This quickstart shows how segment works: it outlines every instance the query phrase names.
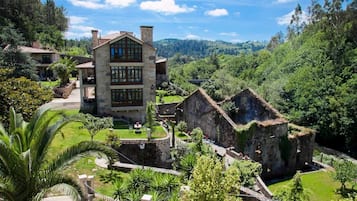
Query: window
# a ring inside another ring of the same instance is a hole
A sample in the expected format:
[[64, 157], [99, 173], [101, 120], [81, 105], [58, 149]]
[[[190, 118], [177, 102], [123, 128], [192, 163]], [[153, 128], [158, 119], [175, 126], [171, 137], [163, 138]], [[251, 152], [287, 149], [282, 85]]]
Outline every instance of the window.
[[110, 60], [113, 62], [142, 62], [142, 46], [138, 43], [126, 37], [110, 45]]
[[51, 60], [51, 55], [45, 54], [43, 56], [42, 54], [42, 59], [41, 63], [44, 64], [48, 64], [52, 63]]
[[142, 84], [142, 67], [138, 66], [114, 66], [112, 67], [111, 68], [111, 83], [114, 84]]
[[143, 104], [143, 90], [141, 89], [112, 89], [111, 92], [112, 107], [131, 106], [142, 106]]

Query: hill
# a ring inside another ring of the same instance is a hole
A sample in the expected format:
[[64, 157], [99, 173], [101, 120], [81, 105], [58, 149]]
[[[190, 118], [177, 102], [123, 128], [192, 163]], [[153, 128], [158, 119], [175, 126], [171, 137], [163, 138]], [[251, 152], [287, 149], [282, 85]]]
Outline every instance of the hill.
[[214, 53], [219, 54], [237, 55], [240, 53], [254, 52], [265, 48], [266, 44], [265, 42], [260, 42], [250, 41], [239, 43], [233, 43], [222, 41], [195, 40], [166, 39], [165, 39], [154, 42], [154, 46], [157, 50], [158, 55], [164, 57], [169, 58], [173, 56], [178, 53], [182, 55], [189, 55], [195, 58], [201, 58], [206, 57]]

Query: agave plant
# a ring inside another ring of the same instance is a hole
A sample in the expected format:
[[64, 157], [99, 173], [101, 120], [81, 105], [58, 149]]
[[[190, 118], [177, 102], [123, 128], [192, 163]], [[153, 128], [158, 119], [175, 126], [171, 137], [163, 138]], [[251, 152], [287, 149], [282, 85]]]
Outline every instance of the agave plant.
[[98, 142], [85, 141], [71, 147], [49, 160], [46, 156], [50, 145], [56, 134], [66, 125], [72, 121], [63, 114], [59, 112], [52, 115], [48, 115], [48, 108], [43, 108], [38, 110], [29, 122], [25, 122], [20, 114], [16, 114], [14, 109], [10, 108], [10, 124], [7, 130], [0, 123], [0, 198], [13, 201], [21, 201], [40, 200], [50, 191], [59, 191], [66, 195], [70, 195], [75, 200], [80, 200], [83, 195], [80, 186], [70, 177], [62, 174], [60, 170], [71, 162], [87, 154], [98, 153], [108, 157], [110, 161], [116, 158], [116, 154], [108, 147]]

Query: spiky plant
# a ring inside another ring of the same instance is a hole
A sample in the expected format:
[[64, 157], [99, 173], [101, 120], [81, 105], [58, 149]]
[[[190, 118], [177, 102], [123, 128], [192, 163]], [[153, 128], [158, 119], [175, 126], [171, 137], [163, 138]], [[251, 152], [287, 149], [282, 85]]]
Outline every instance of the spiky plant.
[[52, 159], [46, 157], [49, 147], [56, 134], [66, 125], [72, 121], [63, 114], [57, 113], [49, 115], [47, 108], [39, 109], [28, 123], [23, 120], [20, 114], [16, 114], [14, 109], [10, 108], [10, 125], [7, 131], [0, 123], [0, 197], [12, 201], [24, 201], [41, 200], [50, 191], [59, 191], [66, 195], [70, 195], [75, 200], [80, 200], [83, 195], [80, 187], [71, 177], [62, 174], [60, 170], [71, 162], [87, 154], [98, 153], [107, 156], [111, 162], [116, 156], [114, 152], [109, 148], [98, 142], [82, 142], [69, 148], [62, 153], [57, 153], [57, 156]]

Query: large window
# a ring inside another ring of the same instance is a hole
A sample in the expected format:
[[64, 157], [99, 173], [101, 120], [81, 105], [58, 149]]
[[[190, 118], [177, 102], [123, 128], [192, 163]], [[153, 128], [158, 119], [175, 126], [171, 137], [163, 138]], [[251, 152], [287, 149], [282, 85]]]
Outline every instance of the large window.
[[142, 106], [143, 104], [143, 90], [141, 89], [112, 89], [111, 92], [112, 107], [131, 106]]
[[142, 67], [138, 66], [112, 66], [111, 69], [111, 83], [114, 84], [142, 84]]
[[110, 58], [111, 62], [141, 62], [142, 60], [142, 45], [126, 37], [110, 45]]

